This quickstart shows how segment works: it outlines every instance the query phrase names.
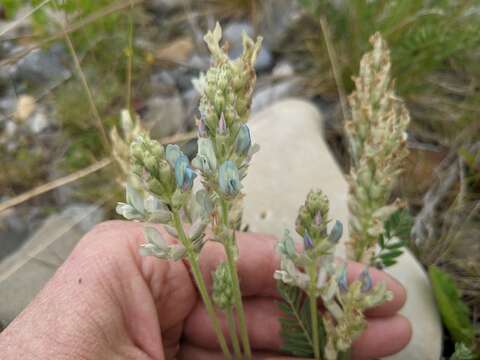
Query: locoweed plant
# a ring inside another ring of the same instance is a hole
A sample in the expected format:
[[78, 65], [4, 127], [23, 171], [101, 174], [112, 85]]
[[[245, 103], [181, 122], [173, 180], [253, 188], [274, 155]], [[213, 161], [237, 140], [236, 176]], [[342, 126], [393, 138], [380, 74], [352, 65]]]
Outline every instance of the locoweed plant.
[[[250, 106], [256, 77], [254, 65], [261, 43], [261, 37], [255, 42], [247, 36], [243, 37], [244, 51], [240, 58], [231, 61], [220, 43], [222, 32], [218, 23], [214, 30], [207, 33], [204, 39], [212, 55], [213, 64], [206, 74], [202, 74], [194, 83], [201, 96], [198, 124], [198, 153], [191, 163], [176, 144], [165, 147], [145, 134], [136, 137], [130, 146], [131, 170], [139, 180], [140, 188], [131, 185], [127, 185], [127, 202], [118, 204], [117, 211], [127, 219], [164, 224], [167, 230], [179, 239], [180, 244], [169, 245], [156, 228], [146, 224], [145, 232], [146, 244], [142, 245], [141, 253], [169, 260], [184, 259], [189, 262], [193, 276], [206, 307], [225, 358], [232, 358], [215, 312], [214, 305], [225, 312], [229, 325], [235, 357], [252, 359], [236, 266], [238, 255], [235, 236], [237, 222], [236, 207], [242, 197], [241, 182], [246, 174], [250, 160], [257, 147], [253, 146], [249, 129], [246, 123], [250, 114]], [[225, 250], [227, 260], [215, 271], [213, 295], [209, 294], [199, 267], [199, 255], [206, 240], [205, 231], [209, 223], [212, 234], [212, 240], [221, 243]], [[183, 218], [189, 218], [194, 213], [192, 203], [200, 209], [198, 217], [194, 220], [187, 233], [184, 229]], [[201, 177], [202, 189], [193, 191], [194, 179]], [[234, 310], [238, 317], [240, 341], [235, 329], [233, 315]]]
[[[300, 208], [296, 223], [296, 231], [303, 239], [303, 245], [299, 246], [287, 231], [277, 247], [281, 257], [281, 268], [273, 275], [279, 282], [279, 289], [284, 301], [280, 305], [283, 315], [281, 319], [284, 350], [298, 356], [332, 360], [348, 358], [352, 342], [363, 332], [367, 324], [363, 314], [365, 310], [383, 303], [392, 299], [392, 295], [383, 282], [372, 287], [372, 281], [367, 267], [356, 280], [349, 284], [346, 264], [337, 262], [334, 257], [335, 248], [342, 234], [342, 225], [338, 220], [329, 232], [327, 229], [329, 206], [328, 198], [320, 191], [310, 191], [304, 205]], [[326, 311], [321, 315], [316, 307], [320, 299]]]
[[[191, 162], [177, 145], [164, 146], [152, 139], [125, 113], [123, 136], [113, 133], [117, 160], [130, 174], [125, 203], [118, 203], [117, 212], [127, 219], [145, 222], [145, 241], [140, 250], [141, 254], [171, 261], [183, 260], [189, 263], [192, 274], [225, 358], [252, 359], [236, 265], [239, 254], [235, 234], [238, 225], [238, 208], [242, 198], [242, 183], [253, 155], [259, 149], [253, 142], [247, 122], [256, 78], [254, 65], [261, 43], [261, 38], [254, 41], [244, 34], [243, 53], [238, 59], [230, 60], [220, 43], [222, 32], [219, 24], [204, 37], [212, 56], [212, 67], [193, 82], [201, 95], [198, 120], [198, 152]], [[347, 265], [334, 259], [335, 248], [342, 234], [343, 225], [338, 221], [329, 227], [329, 201], [321, 191], [311, 191], [298, 214], [295, 230], [303, 241], [299, 243], [287, 232], [279, 242], [280, 268], [273, 274], [283, 300], [279, 305], [282, 312], [280, 319], [285, 351], [295, 355], [329, 360], [349, 358], [351, 345], [367, 326], [363, 311], [390, 300], [393, 296], [384, 283], [373, 285], [367, 266], [354, 282], [349, 282]], [[388, 204], [392, 181], [399, 170], [399, 162], [404, 156], [404, 132], [409, 120], [405, 108], [393, 95], [389, 74], [388, 52], [377, 34], [374, 38], [374, 51], [365, 57], [358, 83], [359, 89], [351, 98], [354, 116], [349, 126], [356, 159], [351, 178], [351, 203], [356, 203], [353, 214], [363, 227], [355, 227], [356, 239], [349, 244], [361, 255], [369, 254], [381, 232], [371, 233], [372, 229], [382, 228], [383, 233], [394, 236], [399, 227], [382, 221], [397, 211], [399, 203]], [[199, 266], [199, 255], [207, 240], [223, 244], [226, 259], [213, 272], [213, 288], [210, 294]], [[377, 190], [376, 204], [363, 213], [358, 210], [366, 203], [367, 177]], [[231, 350], [221, 329], [217, 311], [224, 312], [229, 331]], [[154, 224], [162, 224], [168, 233], [178, 238], [178, 243], [169, 244]], [[129, 141], [130, 164], [124, 164], [125, 145]], [[383, 167], [379, 169], [372, 167], [373, 157], [378, 157]], [[323, 304], [324, 310], [319, 312], [318, 301]], [[196, 178], [200, 180], [198, 186], [194, 186]], [[359, 105], [363, 111], [355, 111]]]
[[[349, 179], [350, 240], [347, 245], [347, 255], [351, 259], [373, 265], [388, 266], [395, 262], [394, 258], [401, 254], [401, 248], [404, 244], [402, 238], [408, 237], [404, 230], [409, 221], [407, 212], [401, 209], [406, 205], [400, 199], [390, 200], [395, 182], [402, 170], [402, 164], [408, 154], [406, 143], [407, 136], [406, 131], [410, 120], [408, 111], [402, 101], [394, 94], [394, 84], [390, 75], [391, 67], [389, 51], [385, 42], [377, 32], [371, 39], [373, 50], [365, 55], [360, 62], [359, 76], [355, 80], [356, 89], [349, 97], [351, 116], [345, 127], [349, 143], [352, 162]], [[378, 243], [383, 253], [375, 254]]]
[[[281, 319], [284, 350], [298, 356], [329, 360], [348, 359], [352, 343], [365, 330], [366, 322], [363, 314], [365, 310], [391, 300], [392, 295], [383, 284], [377, 284], [374, 288], [368, 270], [368, 265], [374, 265], [381, 268], [395, 263], [410, 235], [411, 221], [403, 201], [390, 199], [396, 179], [402, 170], [402, 162], [408, 154], [406, 146], [406, 130], [409, 123], [408, 111], [401, 100], [395, 96], [390, 73], [390, 58], [386, 43], [378, 33], [370, 37], [374, 49], [362, 57], [359, 76], [354, 79], [356, 87], [349, 100], [352, 115], [346, 125], [346, 132], [349, 140], [352, 162], [349, 180], [350, 239], [347, 244], [347, 258], [368, 264], [359, 278], [348, 285], [347, 278], [347, 266], [334, 260], [335, 247], [342, 234], [342, 225], [337, 221], [330, 231], [327, 230], [329, 205], [326, 196], [320, 191], [312, 191], [299, 211], [296, 223], [296, 231], [303, 239], [303, 246], [298, 246], [287, 232], [277, 247], [281, 257], [281, 269], [274, 274], [279, 281], [279, 290], [284, 302], [280, 304], [283, 315]], [[317, 309], [319, 299], [326, 311], [320, 315]]]

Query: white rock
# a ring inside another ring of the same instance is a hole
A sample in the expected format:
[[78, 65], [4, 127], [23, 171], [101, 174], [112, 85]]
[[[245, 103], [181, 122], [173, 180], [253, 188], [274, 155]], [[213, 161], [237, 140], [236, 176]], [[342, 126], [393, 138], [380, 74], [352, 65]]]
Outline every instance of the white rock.
[[[257, 114], [251, 121], [251, 128], [254, 139], [261, 147], [260, 151], [256, 154], [245, 181], [245, 203], [244, 222], [249, 225], [249, 230], [282, 236], [285, 228], [293, 231], [297, 211], [311, 188], [321, 188], [329, 197], [331, 204], [331, 218], [348, 223], [347, 195], [348, 187], [343, 175], [325, 143], [322, 133], [322, 117], [313, 105], [299, 100], [287, 100], [278, 103]], [[389, 270], [407, 289], [408, 297], [407, 302], [401, 312], [411, 321], [413, 329], [413, 339], [404, 350], [388, 359], [393, 360], [438, 360], [441, 354], [442, 332], [441, 322], [436, 307], [427, 276], [419, 264], [410, 253], [405, 253], [400, 259], [398, 264]], [[347, 225], [345, 231], [342, 242], [348, 237]]]
[[254, 94], [252, 102], [252, 113], [256, 113], [277, 101], [285, 98], [290, 97], [297, 95], [301, 86], [301, 80], [299, 77], [295, 77], [291, 76], [277, 82], [273, 82], [265, 85], [257, 89]]

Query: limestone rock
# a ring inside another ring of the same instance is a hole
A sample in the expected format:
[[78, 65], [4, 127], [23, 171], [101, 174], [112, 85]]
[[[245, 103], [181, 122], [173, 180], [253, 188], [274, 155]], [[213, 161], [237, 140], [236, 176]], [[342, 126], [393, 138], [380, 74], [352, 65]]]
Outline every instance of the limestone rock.
[[[342, 173], [329, 150], [322, 134], [322, 118], [313, 105], [302, 101], [289, 100], [280, 102], [257, 114], [251, 121], [251, 129], [254, 139], [261, 147], [260, 151], [255, 155], [245, 182], [244, 223], [249, 225], [249, 230], [282, 236], [284, 229], [293, 229], [298, 208], [303, 202], [308, 191], [313, 188], [320, 188], [328, 195], [331, 205], [331, 218], [348, 223], [347, 195], [348, 187]], [[408, 299], [401, 313], [411, 320], [413, 331], [413, 338], [405, 350], [387, 359], [394, 360], [438, 360], [441, 354], [442, 332], [441, 322], [436, 307], [427, 275], [413, 256], [406, 252], [399, 260], [398, 264], [389, 270], [407, 289]], [[348, 230], [346, 225], [345, 230], [342, 242], [348, 237]]]

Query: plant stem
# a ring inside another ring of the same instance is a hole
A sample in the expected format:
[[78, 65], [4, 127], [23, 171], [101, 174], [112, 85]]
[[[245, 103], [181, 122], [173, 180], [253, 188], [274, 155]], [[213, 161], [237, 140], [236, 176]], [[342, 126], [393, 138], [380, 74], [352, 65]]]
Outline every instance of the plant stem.
[[[235, 232], [232, 228], [232, 235], [225, 239], [223, 243], [227, 257], [227, 263], [231, 278], [232, 278], [235, 306], [239, 320], [240, 334], [244, 353], [247, 359], [252, 359], [252, 356], [246, 323], [241, 294], [238, 274], [236, 265], [235, 252]], [[229, 228], [228, 213], [228, 205], [222, 197], [220, 200], [221, 220], [224, 227], [228, 229]]]
[[232, 344], [234, 351], [236, 359], [240, 359], [242, 358], [242, 354], [237, 334], [237, 329], [232, 308], [229, 308], [225, 310], [229, 331], [230, 337], [232, 341]]
[[340, 352], [338, 355], [338, 360], [350, 360], [351, 356], [351, 350], [348, 350], [344, 352]]
[[220, 346], [224, 355], [225, 359], [232, 359], [231, 354], [220, 326], [220, 323], [209, 294], [202, 274], [200, 268], [198, 255], [194, 250], [191, 242], [185, 233], [182, 225], [178, 211], [174, 210], [173, 213], [173, 218], [174, 224], [179, 236], [179, 239], [187, 250], [187, 256], [191, 267], [191, 271], [200, 294], [205, 305], [206, 309], [211, 321], [212, 326], [217, 337]]
[[318, 323], [318, 312], [317, 305], [316, 288], [317, 278], [316, 265], [312, 264], [309, 268], [310, 281], [309, 296], [310, 314], [311, 318], [312, 332], [312, 337], [314, 353], [315, 359], [319, 360], [321, 359], [320, 354], [319, 342]]

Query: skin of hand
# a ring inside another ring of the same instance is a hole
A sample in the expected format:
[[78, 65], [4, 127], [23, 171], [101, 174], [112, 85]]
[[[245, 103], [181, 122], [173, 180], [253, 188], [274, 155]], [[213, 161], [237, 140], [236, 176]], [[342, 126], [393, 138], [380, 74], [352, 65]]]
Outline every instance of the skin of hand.
[[[98, 225], [81, 240], [69, 257], [33, 301], [0, 335], [0, 352], [2, 359], [177, 359], [212, 360], [223, 358], [218, 346], [205, 309], [196, 291], [187, 266], [183, 261], [169, 262], [150, 257], [140, 257], [137, 247], [144, 242], [142, 224], [122, 221], [112, 221]], [[250, 339], [255, 359], [288, 359], [280, 356], [281, 341], [279, 331], [276, 285], [272, 275], [279, 264], [275, 251], [276, 240], [270, 236], [240, 232], [237, 237], [240, 255], [238, 266]], [[378, 358], [397, 352], [407, 345], [411, 336], [410, 322], [396, 312], [404, 305], [406, 295], [404, 289], [397, 281], [380, 271], [371, 268], [372, 282], [385, 281], [394, 294], [394, 300], [370, 311], [368, 315], [368, 328], [354, 344], [353, 355], [354, 360]], [[224, 257], [221, 245], [213, 242], [208, 242], [201, 254], [201, 267], [208, 285], [211, 286], [211, 273]], [[362, 271], [363, 265], [351, 263], [349, 267], [349, 277], [354, 278]], [[171, 242], [177, 241], [160, 229]]]

